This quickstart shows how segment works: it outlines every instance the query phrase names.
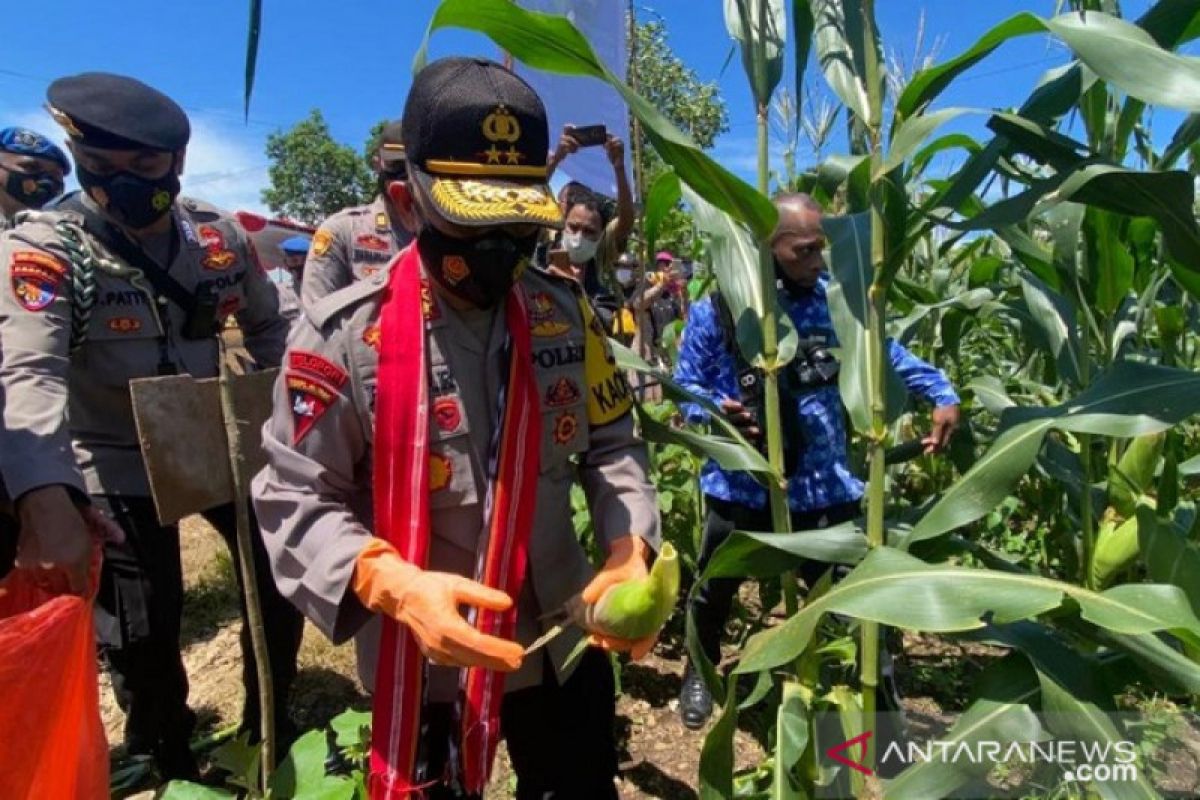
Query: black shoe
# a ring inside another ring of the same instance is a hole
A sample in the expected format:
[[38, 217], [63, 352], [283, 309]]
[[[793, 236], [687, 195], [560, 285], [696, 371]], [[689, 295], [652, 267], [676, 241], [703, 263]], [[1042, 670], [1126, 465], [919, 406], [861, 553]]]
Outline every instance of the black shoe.
[[713, 702], [712, 697], [701, 676], [689, 664], [685, 670], [679, 701], [680, 705], [680, 716], [685, 727], [693, 731], [701, 729], [713, 713]]
[[194, 782], [199, 781], [200, 775], [196, 759], [191, 751], [188, 739], [173, 736], [159, 742], [154, 749], [154, 758], [159, 773], [166, 782], [176, 779]]

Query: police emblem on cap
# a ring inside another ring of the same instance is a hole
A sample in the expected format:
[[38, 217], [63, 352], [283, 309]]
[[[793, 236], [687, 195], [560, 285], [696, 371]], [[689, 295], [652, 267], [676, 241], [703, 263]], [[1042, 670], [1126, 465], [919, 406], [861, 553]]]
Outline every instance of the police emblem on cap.
[[467, 227], [528, 223], [560, 227], [563, 215], [547, 183], [547, 159], [550, 143], [545, 107], [535, 90], [518, 75], [496, 63], [479, 58], [450, 58], [431, 63], [417, 75], [408, 95], [403, 132], [409, 178], [447, 220]]
[[[504, 163], [508, 165], [519, 165], [524, 155], [518, 151], [515, 145], [521, 138], [521, 127], [519, 122], [502, 103], [484, 118], [481, 129], [484, 136], [493, 145], [482, 154], [488, 164], [498, 164]], [[497, 147], [497, 143], [509, 143], [507, 151], [502, 151]]]

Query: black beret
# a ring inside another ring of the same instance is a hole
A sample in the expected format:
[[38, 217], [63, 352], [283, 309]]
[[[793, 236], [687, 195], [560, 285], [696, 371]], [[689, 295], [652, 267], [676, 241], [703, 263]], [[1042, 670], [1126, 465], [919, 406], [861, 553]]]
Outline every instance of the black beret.
[[58, 79], [47, 89], [47, 110], [73, 140], [89, 146], [104, 149], [133, 149], [148, 148], [174, 152], [185, 147], [190, 137], [190, 125], [186, 114], [177, 103], [157, 90], [133, 78], [107, 73], [91, 72]]

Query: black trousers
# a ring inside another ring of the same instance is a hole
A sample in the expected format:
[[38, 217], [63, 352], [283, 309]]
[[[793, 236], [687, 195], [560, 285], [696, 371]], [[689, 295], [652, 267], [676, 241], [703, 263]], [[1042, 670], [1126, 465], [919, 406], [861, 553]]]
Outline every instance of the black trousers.
[[[720, 659], [720, 640], [731, 609], [733, 600], [742, 582], [739, 577], [710, 579], [696, 591], [689, 603], [689, 612], [695, 620], [698, 637], [709, 660], [716, 665]], [[725, 542], [734, 530], [757, 531], [769, 531], [773, 527], [769, 509], [758, 509], [706, 496], [707, 512], [697, 570], [702, 573], [718, 547]], [[800, 531], [824, 528], [853, 519], [860, 514], [859, 503], [846, 503], [816, 511], [791, 514], [793, 530]], [[809, 586], [831, 565], [814, 561], [805, 563], [798, 572]]]
[[16, 554], [18, 537], [18, 527], [16, 519], [8, 514], [4, 510], [0, 510], [0, 579], [4, 578], [13, 568]]
[[[164, 742], [188, 741], [194, 719], [187, 706], [188, 682], [179, 648], [183, 592], [178, 526], [160, 526], [149, 497], [93, 496], [93, 503], [110, 514], [125, 532], [126, 541], [119, 545], [107, 544], [95, 614], [100, 650], [110, 672], [116, 699], [126, 714], [125, 740], [130, 752], [153, 752]], [[288, 733], [287, 698], [296, 673], [296, 658], [304, 625], [301, 615], [279, 593], [272, 579], [257, 525], [252, 518], [256, 579], [261, 601], [275, 692], [276, 728]], [[261, 722], [256, 668], [243, 603], [241, 643], [246, 700], [243, 709], [243, 724], [256, 736]], [[240, 588], [241, 582], [233, 505], [227, 505], [203, 513], [229, 546]]]
[[[517, 779], [516, 800], [616, 800], [617, 749], [615, 730], [615, 685], [611, 662], [602, 651], [590, 648], [568, 680], [559, 685], [549, 662], [545, 662], [545, 680], [542, 685], [507, 693], [501, 707], [501, 729]], [[422, 736], [424, 774], [430, 777], [445, 774], [454, 715], [451, 705], [439, 704], [425, 709]], [[428, 790], [427, 800], [478, 800], [478, 796], [467, 795], [443, 784]]]
[[16, 554], [18, 538], [18, 525], [13, 505], [7, 493], [1, 476], [0, 479], [0, 580], [13, 568]]

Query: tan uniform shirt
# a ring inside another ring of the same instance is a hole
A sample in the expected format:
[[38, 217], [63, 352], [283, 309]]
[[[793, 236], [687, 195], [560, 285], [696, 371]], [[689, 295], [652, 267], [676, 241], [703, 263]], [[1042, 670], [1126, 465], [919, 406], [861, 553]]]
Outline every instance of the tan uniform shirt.
[[279, 313], [291, 326], [302, 314], [302, 308], [295, 280], [289, 273], [282, 282], [275, 282], [274, 287], [278, 296]]
[[[87, 492], [148, 496], [149, 490], [138, 445], [128, 385], [131, 379], [158, 375], [160, 364], [171, 364], [177, 372], [205, 379], [218, 375], [218, 338], [187, 339], [182, 336], [186, 313], [173, 302], [157, 302], [150, 284], [129, 276], [128, 269], [92, 237], [82, 233], [97, 254], [112, 259], [117, 270], [95, 269], [89, 286], [83, 269], [73, 264], [58, 222], [79, 226], [83, 219], [74, 211], [45, 211], [0, 237], [0, 268], [6, 273], [0, 287], [0, 340], [4, 341], [0, 383], [6, 397], [0, 465], [13, 498], [45, 485], [64, 484]], [[260, 268], [244, 232], [230, 215], [199, 201], [180, 200], [171, 214], [179, 234], [179, 249], [167, 273], [190, 293], [206, 287], [216, 292], [219, 318], [235, 315], [244, 335], [246, 347], [261, 367], [278, 365], [285, 345], [287, 325], [279, 315], [276, 293]], [[148, 245], [148, 252], [162, 262], [169, 248]]]
[[311, 307], [322, 298], [359, 280], [370, 277], [384, 270], [393, 257], [410, 241], [411, 237], [407, 232], [395, 230], [391, 224], [384, 197], [377, 197], [371, 204], [343, 209], [325, 220], [314, 235], [306, 262], [300, 296], [303, 307]]
[[[379, 314], [386, 276], [380, 273], [324, 299], [293, 329], [284, 373], [276, 387], [275, 413], [263, 432], [269, 465], [254, 480], [253, 497], [278, 585], [284, 595], [337, 643], [356, 634], [362, 680], [372, 687], [379, 623], [350, 589], [355, 560], [373, 530], [372, 450], [378, 357]], [[530, 302], [535, 373], [540, 388], [543, 441], [527, 579], [518, 603], [517, 639], [526, 646], [542, 632], [541, 612], [556, 610], [586, 585], [594, 573], [572, 525], [571, 487], [578, 479], [588, 500], [599, 542], [635, 533], [657, 547], [660, 535], [656, 495], [649, 481], [646, 447], [635, 435], [628, 391], [597, 324], [587, 325], [573, 283], [528, 269], [521, 281]], [[476, 548], [484, 523], [487, 456], [504, 364], [505, 321], [503, 313], [455, 312], [435, 298], [429, 331], [431, 463], [431, 569], [473, 576]], [[457, 690], [457, 670], [434, 667], [428, 696], [435, 701], [452, 700]], [[541, 683], [543, 657], [532, 656], [505, 682], [508, 691]], [[576, 631], [552, 641], [548, 654], [558, 670], [580, 635]]]

